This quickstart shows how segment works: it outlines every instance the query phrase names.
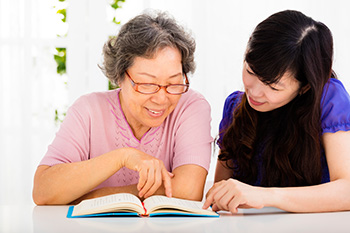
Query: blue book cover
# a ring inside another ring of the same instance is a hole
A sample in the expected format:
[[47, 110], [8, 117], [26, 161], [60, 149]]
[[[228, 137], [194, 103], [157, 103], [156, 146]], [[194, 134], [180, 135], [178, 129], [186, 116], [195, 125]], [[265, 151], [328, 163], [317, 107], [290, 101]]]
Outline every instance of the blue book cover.
[[167, 197], [165, 196], [152, 196], [146, 199], [142, 203], [136, 195], [125, 193], [119, 193], [97, 198], [82, 201], [82, 202], [75, 206], [70, 206], [67, 214], [67, 218], [76, 218], [99, 217], [165, 217], [176, 216], [199, 217], [218, 217], [220, 215], [210, 209], [202, 209], [202, 202]]
[[97, 217], [114, 217], [112, 216], [119, 217], [137, 217], [141, 216], [137, 213], [133, 212], [111, 212], [103, 213], [89, 214], [76, 216], [72, 216], [73, 210], [74, 210], [74, 206], [70, 206], [68, 210], [67, 217], [68, 218], [80, 218]]

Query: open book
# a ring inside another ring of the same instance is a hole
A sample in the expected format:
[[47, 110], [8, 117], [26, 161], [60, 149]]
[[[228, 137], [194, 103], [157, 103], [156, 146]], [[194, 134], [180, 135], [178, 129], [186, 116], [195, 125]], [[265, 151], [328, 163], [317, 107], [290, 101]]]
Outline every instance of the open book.
[[171, 215], [182, 216], [217, 217], [220, 215], [211, 210], [209, 206], [208, 210], [202, 209], [203, 204], [198, 201], [193, 201], [175, 198], [171, 198], [164, 196], [152, 196], [146, 199], [142, 203], [137, 196], [127, 193], [119, 193], [92, 199], [82, 201], [82, 202], [75, 206], [70, 206], [66, 217], [71, 218], [105, 216], [169, 216]]

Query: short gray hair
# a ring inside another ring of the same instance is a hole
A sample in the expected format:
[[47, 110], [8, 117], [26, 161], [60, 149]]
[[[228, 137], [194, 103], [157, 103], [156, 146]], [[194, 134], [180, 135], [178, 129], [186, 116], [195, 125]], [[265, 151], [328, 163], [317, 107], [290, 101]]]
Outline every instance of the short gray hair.
[[117, 36], [108, 40], [103, 48], [103, 65], [100, 67], [108, 79], [115, 85], [124, 80], [125, 76], [125, 71], [133, 64], [135, 57], [152, 58], [157, 51], [166, 47], [172, 47], [177, 49], [180, 51], [182, 58], [182, 67], [185, 74], [194, 72], [195, 68], [194, 55], [196, 45], [193, 36], [177, 23], [175, 19], [168, 14], [163, 12], [148, 12], [135, 17], [122, 26]]

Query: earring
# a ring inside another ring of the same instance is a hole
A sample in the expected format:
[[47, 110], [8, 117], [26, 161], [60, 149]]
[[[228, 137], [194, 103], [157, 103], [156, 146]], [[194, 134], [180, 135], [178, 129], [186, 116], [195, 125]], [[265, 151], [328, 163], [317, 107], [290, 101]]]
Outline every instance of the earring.
[[308, 84], [306, 85], [300, 89], [299, 96], [303, 95], [304, 94], [310, 89], [310, 85]]

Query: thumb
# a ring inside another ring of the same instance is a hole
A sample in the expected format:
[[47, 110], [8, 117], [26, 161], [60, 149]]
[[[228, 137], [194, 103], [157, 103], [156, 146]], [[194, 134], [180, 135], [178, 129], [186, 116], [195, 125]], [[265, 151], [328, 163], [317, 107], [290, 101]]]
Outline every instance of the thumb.
[[175, 175], [169, 172], [164, 168], [162, 169], [163, 183], [164, 187], [166, 196], [168, 197], [172, 197], [172, 192], [171, 177]]

